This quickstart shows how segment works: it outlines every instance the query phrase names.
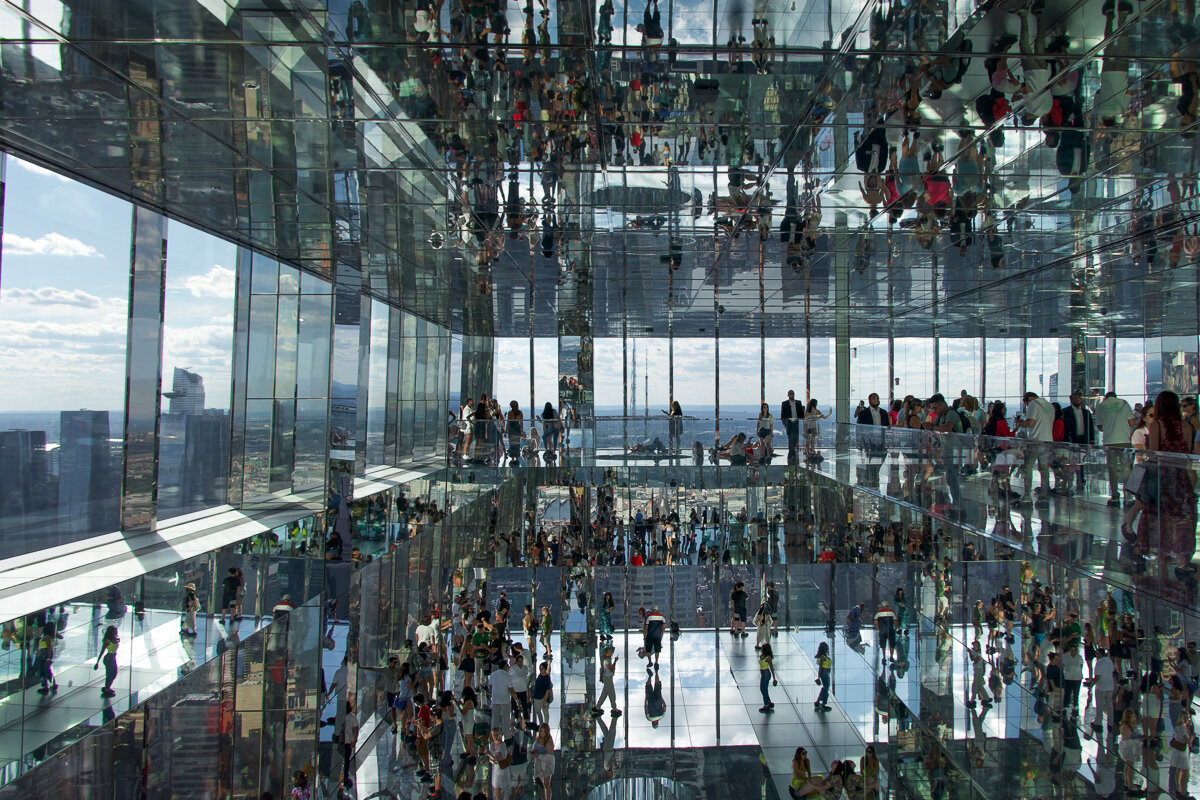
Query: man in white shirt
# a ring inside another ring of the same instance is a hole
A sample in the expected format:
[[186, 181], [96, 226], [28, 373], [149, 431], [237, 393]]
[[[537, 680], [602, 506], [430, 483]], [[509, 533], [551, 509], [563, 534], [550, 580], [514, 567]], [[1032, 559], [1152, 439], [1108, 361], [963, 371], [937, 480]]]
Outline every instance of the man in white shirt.
[[508, 737], [512, 728], [512, 705], [517, 698], [503, 659], [493, 670], [488, 679], [491, 697], [492, 708], [491, 725], [492, 729], [499, 729], [504, 737]]
[[351, 777], [353, 756], [355, 752], [360, 725], [352, 700], [346, 700], [344, 715], [335, 728], [335, 732], [342, 746], [343, 764], [343, 784], [348, 787], [352, 785]]
[[1103, 434], [1103, 442], [1106, 452], [1107, 469], [1110, 492], [1109, 506], [1117, 507], [1121, 506], [1121, 490], [1130, 471], [1131, 430], [1129, 422], [1133, 417], [1133, 411], [1126, 400], [1117, 397], [1115, 392], [1109, 391], [1097, 406], [1093, 415], [1096, 426]]
[[1113, 709], [1113, 694], [1115, 687], [1114, 666], [1106, 651], [1099, 650], [1093, 666], [1092, 694], [1095, 711], [1095, 716], [1092, 726], [1094, 731], [1103, 731], [1103, 717], [1107, 715], [1110, 729], [1114, 728]]
[[1025, 495], [1020, 502], [1027, 503], [1031, 500], [1034, 492], [1032, 480], [1035, 462], [1041, 473], [1040, 497], [1036, 500], [1037, 507], [1048, 507], [1050, 487], [1049, 481], [1050, 475], [1049, 463], [1055, 413], [1054, 408], [1049, 402], [1032, 392], [1027, 392], [1024, 397], [1026, 412], [1026, 416], [1021, 420], [1020, 427], [1025, 429], [1030, 443], [1026, 445], [1026, 450], [1023, 473], [1024, 477]]
[[1074, 716], [1078, 716], [1078, 700], [1081, 684], [1082, 686], [1084, 661], [1080, 654], [1078, 645], [1072, 643], [1061, 657], [1061, 664], [1063, 672], [1064, 696], [1064, 711]]

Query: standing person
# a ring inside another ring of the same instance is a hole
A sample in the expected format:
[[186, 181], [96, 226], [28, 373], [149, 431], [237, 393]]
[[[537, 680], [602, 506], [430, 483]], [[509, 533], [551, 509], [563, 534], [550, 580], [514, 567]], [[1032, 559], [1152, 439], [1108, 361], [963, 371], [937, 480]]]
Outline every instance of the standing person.
[[508, 444], [507, 454], [511, 466], [520, 466], [521, 443], [524, 438], [524, 417], [517, 401], [513, 400], [510, 404], [510, 409], [506, 415], [506, 436]]
[[1078, 700], [1083, 678], [1084, 660], [1080, 654], [1078, 644], [1070, 643], [1061, 658], [1061, 663], [1063, 675], [1063, 706], [1064, 712], [1074, 717], [1078, 716]]
[[235, 574], [238, 581], [237, 591], [236, 589], [232, 621], [238, 623], [242, 621], [242, 615], [244, 600], [246, 592], [246, 578], [241, 568], [235, 568]]
[[883, 661], [895, 660], [896, 638], [896, 615], [885, 597], [874, 616], [874, 626], [877, 637], [877, 644]]
[[773, 662], [773, 653], [769, 643], [761, 646], [758, 663], [760, 671], [760, 690], [764, 704], [758, 711], [765, 713], [774, 711], [774, 704], [771, 700], [769, 694], [769, 685], [778, 685]]
[[617, 706], [616, 693], [614, 682], [617, 658], [613, 646], [605, 646], [601, 655], [601, 670], [600, 674], [602, 690], [592, 711], [593, 716], [600, 717], [603, 713], [603, 706], [606, 698], [610, 700], [611, 706], [611, 715], [615, 717], [620, 716], [621, 713]]
[[502, 658], [494, 666], [488, 678], [488, 685], [490, 690], [492, 711], [491, 720], [491, 728], [507, 737], [512, 729], [512, 704], [518, 700], [507, 669], [506, 659]]
[[804, 418], [805, 448], [807, 458], [817, 461], [820, 457], [817, 449], [819, 441], [820, 428], [819, 424], [820, 420], [828, 418], [832, 412], [824, 413], [819, 410], [817, 398], [809, 398], [805, 409]]
[[491, 777], [491, 786], [496, 800], [505, 800], [510, 783], [509, 770], [513, 763], [509, 748], [506, 742], [504, 733], [499, 729], [493, 727], [490, 733], [490, 739], [487, 749], [488, 760], [492, 764]]
[[117, 661], [117, 652], [120, 641], [119, 633], [117, 627], [109, 625], [106, 629], [101, 643], [100, 652], [93, 669], [97, 671], [102, 660], [105, 667], [105, 683], [100, 693], [102, 697], [112, 697], [116, 694], [112, 687], [116, 677], [118, 668]]
[[744, 583], [740, 581], [734, 585], [730, 595], [731, 624], [730, 631], [732, 636], [740, 636], [744, 638], [748, 635], [745, 630], [745, 624], [747, 613], [747, 605], [748, 595], [744, 588]]
[[762, 402], [756, 424], [756, 433], [759, 439], [765, 442], [768, 452], [770, 452], [773, 435], [773, 427], [774, 421], [768, 403]]
[[549, 720], [548, 708], [553, 699], [553, 686], [550, 674], [550, 662], [542, 662], [539, 666], [538, 675], [534, 682], [533, 693], [534, 722], [539, 725], [548, 724]]
[[1025, 429], [1028, 441], [1023, 467], [1025, 496], [1017, 502], [1028, 504], [1034, 497], [1033, 475], [1035, 464], [1041, 475], [1041, 481], [1035, 506], [1048, 509], [1050, 489], [1050, 457], [1054, 423], [1056, 415], [1053, 405], [1033, 392], [1026, 392], [1024, 396], [1026, 415], [1020, 422], [1019, 428]]
[[548, 800], [551, 796], [551, 782], [555, 768], [555, 746], [550, 727], [546, 722], [538, 726], [533, 748], [533, 772], [534, 780], [541, 783], [543, 800]]
[[513, 659], [513, 663], [509, 670], [509, 675], [515, 698], [519, 716], [528, 723], [532, 721], [532, 705], [530, 695], [530, 689], [533, 679], [531, 666], [525, 664], [523, 653], [517, 653]]
[[[1189, 467], [1179, 455], [1158, 459], [1142, 482], [1137, 498], [1144, 506], [1138, 529], [1137, 542], [1142, 547], [1152, 540], [1158, 544], [1163, 567], [1172, 562], [1177, 567], [1189, 568], [1196, 544], [1197, 504]], [[1159, 393], [1154, 404], [1155, 420], [1149, 424], [1148, 450], [1162, 453], [1191, 454], [1194, 444], [1186, 438], [1188, 429], [1182, 419], [1178, 396], [1170, 390]]]
[[554, 407], [550, 402], [546, 402], [541, 416], [543, 423], [543, 440], [547, 453], [552, 453], [556, 452], [559, 442], [559, 438], [561, 434], [561, 427]]
[[223, 626], [227, 624], [227, 617], [236, 617], [237, 613], [236, 609], [239, 584], [236, 567], [230, 567], [226, 576], [222, 582], [222, 596], [220, 622], [219, 624]]
[[894, 597], [897, 630], [901, 635], [907, 628], [909, 613], [909, 605], [904, 592], [904, 588], [897, 588]]
[[756, 629], [756, 642], [755, 649], [760, 650], [769, 640], [774, 622], [773, 616], [768, 609], [765, 597], [753, 619]]
[[1127, 401], [1117, 396], [1115, 392], [1109, 391], [1098, 405], [1093, 415], [1096, 427], [1102, 433], [1106, 459], [1110, 497], [1107, 504], [1112, 507], [1120, 507], [1122, 503], [1122, 490], [1130, 469], [1130, 460], [1128, 451], [1131, 446], [1131, 431], [1130, 420], [1135, 416]]
[[344, 709], [344, 715], [334, 731], [341, 745], [343, 760], [342, 782], [345, 787], [353, 786], [350, 776], [352, 769], [352, 763], [360, 727], [353, 700], [346, 699]]
[[827, 642], [822, 641], [819, 645], [816, 655], [816, 660], [818, 671], [818, 675], [815, 682], [822, 687], [814, 704], [814, 711], [828, 711], [832, 708], [827, 704], [830, 696], [830, 690], [832, 663], [829, 647]]
[[766, 595], [765, 606], [771, 618], [771, 636], [777, 635], [778, 631], [777, 625], [779, 612], [779, 602], [780, 598], [779, 593], [773, 581], [768, 581], [766, 585]]
[[195, 638], [198, 634], [196, 627], [196, 618], [200, 605], [194, 583], [188, 582], [184, 587], [184, 595], [181, 605], [182, 618], [181, 623], [181, 635]]
[[664, 412], [669, 416], [668, 425], [668, 446], [672, 452], [678, 452], [681, 448], [681, 444], [683, 429], [683, 413], [680, 403], [676, 400], [670, 401], [670, 410]]
[[1190, 759], [1189, 750], [1195, 737], [1191, 709], [1184, 709], [1177, 714], [1170, 743], [1169, 760], [1169, 784], [1171, 796], [1178, 798], [1187, 798], [1190, 775]]
[[650, 613], [646, 615], [643, 625], [644, 644], [647, 660], [647, 672], [651, 671], [651, 659], [653, 662], [653, 669], [658, 669], [662, 645], [662, 640], [666, 626], [666, 618], [654, 604]]
[[534, 615], [532, 605], [526, 605], [522, 622], [522, 626], [526, 634], [529, 649], [535, 661], [536, 659], [536, 643], [539, 625]]
[[788, 390], [787, 399], [781, 404], [780, 419], [784, 423], [788, 444], [788, 462], [793, 463], [798, 451], [801, 420], [805, 414], [803, 404], [796, 400], [794, 390]]
[[[1070, 405], [1064, 411], [1062, 417], [1064, 425], [1063, 441], [1072, 444], [1082, 446], [1090, 446], [1095, 444], [1095, 426], [1092, 412], [1084, 406], [1082, 392], [1075, 391], [1070, 394]], [[1085, 487], [1085, 476], [1081, 458], [1079, 458], [1079, 465], [1075, 472], [1078, 491], [1083, 491]], [[1070, 486], [1063, 486], [1064, 491], [1070, 491]], [[1076, 454], [1077, 459], [1081, 454]]]
[[[890, 415], [880, 407], [880, 399], [878, 393], [870, 393], [867, 406], [858, 409], [855, 418], [857, 424], [865, 427], [859, 434], [859, 441], [868, 460], [866, 480], [873, 485], [878, 482], [880, 470], [887, 453], [886, 429], [892, 425]], [[872, 426], [879, 430], [872, 430], [867, 426]]]
[[1115, 673], [1113, 663], [1105, 650], [1097, 649], [1097, 656], [1093, 669], [1094, 676], [1091, 682], [1093, 702], [1095, 716], [1091, 726], [1094, 731], [1099, 732], [1103, 731], [1104, 716], [1108, 717], [1109, 729], [1113, 728], [1113, 694], [1115, 686]]
[[57, 693], [58, 687], [54, 677], [52, 667], [54, 655], [54, 649], [57, 637], [57, 624], [52, 621], [46, 621], [41, 627], [41, 632], [37, 641], [33, 672], [34, 676], [40, 679], [41, 685], [37, 692], [41, 694]]
[[543, 606], [541, 620], [541, 641], [545, 651], [545, 658], [550, 658], [552, 653], [551, 646], [551, 636], [553, 628], [553, 619], [550, 613], [548, 606]]

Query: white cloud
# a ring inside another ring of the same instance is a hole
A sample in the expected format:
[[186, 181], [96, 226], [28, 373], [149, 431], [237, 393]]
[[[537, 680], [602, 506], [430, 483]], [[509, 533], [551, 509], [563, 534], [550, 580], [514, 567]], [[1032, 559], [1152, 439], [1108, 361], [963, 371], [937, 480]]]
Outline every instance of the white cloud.
[[76, 239], [51, 232], [35, 239], [6, 232], [3, 235], [3, 252], [4, 256], [41, 255], [76, 257], [103, 257], [96, 249]]
[[206, 273], [185, 278], [184, 284], [193, 297], [204, 298], [233, 299], [235, 292], [235, 271], [216, 264]]
[[33, 163], [27, 162], [17, 158], [10, 156], [10, 160], [26, 171], [37, 175], [51, 177], [57, 180], [67, 183], [73, 183], [73, 181], [68, 177]]
[[102, 303], [101, 299], [81, 290], [66, 290], [53, 287], [43, 287], [36, 289], [9, 288], [3, 292], [2, 299], [6, 305], [13, 302], [29, 305], [64, 305], [90, 309], [95, 309], [100, 307]]

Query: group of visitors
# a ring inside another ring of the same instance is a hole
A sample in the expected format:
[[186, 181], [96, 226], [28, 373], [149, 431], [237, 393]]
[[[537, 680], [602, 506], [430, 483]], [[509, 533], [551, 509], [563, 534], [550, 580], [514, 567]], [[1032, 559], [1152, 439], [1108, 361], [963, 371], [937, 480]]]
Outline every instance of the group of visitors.
[[[465, 463], [513, 467], [543, 463], [550, 466], [557, 461], [560, 447], [570, 445], [570, 427], [578, 422], [573, 405], [562, 404], [561, 415], [551, 402], [546, 402], [537, 421], [531, 420], [527, 431], [525, 426], [526, 418], [517, 401], [510, 401], [508, 411], [502, 411], [498, 401], [484, 393], [478, 401], [468, 397], [457, 414], [451, 411], [448, 444], [452, 460], [460, 466]], [[542, 426], [540, 435], [537, 425], [538, 420]]]

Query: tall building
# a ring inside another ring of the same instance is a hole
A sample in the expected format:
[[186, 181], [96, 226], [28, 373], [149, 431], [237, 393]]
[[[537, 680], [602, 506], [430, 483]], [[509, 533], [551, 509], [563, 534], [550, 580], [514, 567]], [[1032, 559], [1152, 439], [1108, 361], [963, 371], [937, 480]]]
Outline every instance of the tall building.
[[46, 449], [46, 431], [9, 430], [0, 432], [0, 474], [6, 476], [0, 488], [0, 513], [14, 529], [42, 528], [52, 515], [57, 499], [54, 476], [50, 466], [50, 456]]
[[173, 372], [172, 388], [170, 392], [164, 392], [163, 396], [170, 400], [169, 413], [174, 415], [193, 414], [201, 414], [205, 409], [205, 394], [203, 378], [198, 374], [176, 366]]
[[93, 535], [117, 530], [119, 526], [120, 450], [110, 438], [109, 411], [78, 410], [61, 412], [58, 454], [58, 530], [52, 539], [88, 534]]

